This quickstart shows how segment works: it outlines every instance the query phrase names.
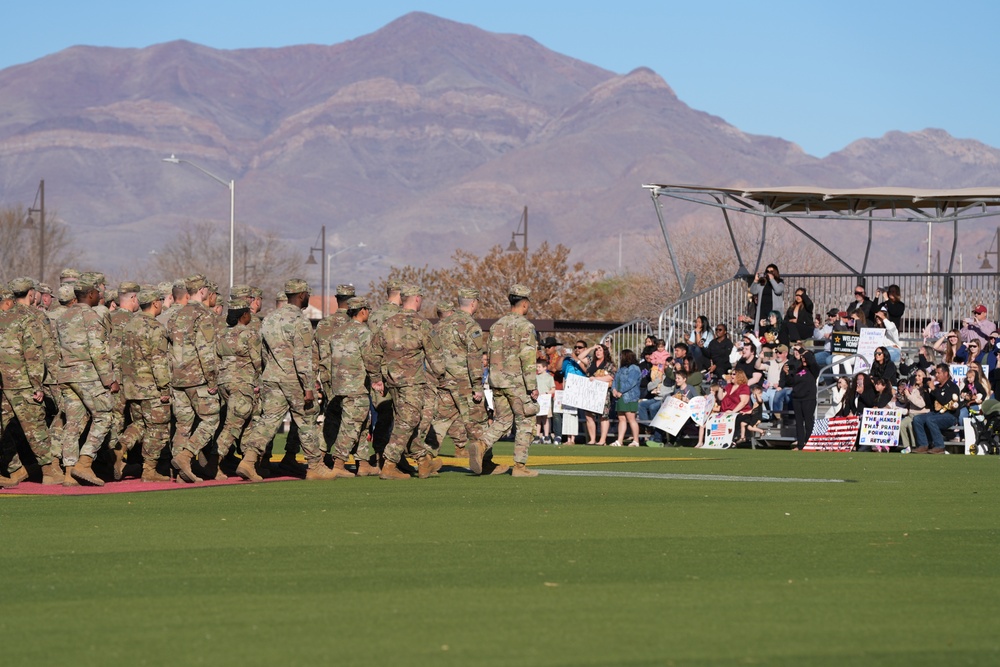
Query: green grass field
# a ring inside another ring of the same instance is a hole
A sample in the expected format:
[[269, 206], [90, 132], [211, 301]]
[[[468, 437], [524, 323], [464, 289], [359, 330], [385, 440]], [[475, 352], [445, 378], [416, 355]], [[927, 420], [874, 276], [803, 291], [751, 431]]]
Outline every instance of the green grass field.
[[984, 457], [628, 449], [535, 446], [533, 455], [662, 459], [558, 466], [559, 470], [595, 470], [852, 480], [848, 483], [794, 483], [593, 477], [476, 478], [452, 471], [436, 479], [390, 483], [375, 478], [248, 485], [210, 489], [81, 497], [0, 497], [3, 665], [125, 665], [236, 664], [441, 665], [1000, 665], [1000, 585], [999, 458]]

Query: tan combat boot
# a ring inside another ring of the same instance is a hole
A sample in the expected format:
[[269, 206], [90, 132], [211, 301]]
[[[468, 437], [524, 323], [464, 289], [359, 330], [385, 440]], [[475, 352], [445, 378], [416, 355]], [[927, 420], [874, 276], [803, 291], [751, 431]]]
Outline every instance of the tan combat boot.
[[67, 487], [72, 487], [79, 486], [79, 482], [74, 479], [72, 475], [73, 467], [75, 466], [67, 466], [64, 470], [64, 475], [62, 483], [62, 486]]
[[492, 459], [483, 462], [483, 475], [504, 475], [511, 471], [509, 466], [508, 466], [495, 463]]
[[484, 450], [480, 442], [469, 442], [467, 446], [469, 458], [469, 470], [475, 475], [481, 475], [483, 471], [482, 463], [483, 461]]
[[122, 479], [125, 465], [125, 459], [128, 451], [122, 446], [120, 444], [118, 448], [113, 450], [114, 457], [113, 472], [114, 480], [119, 481]]
[[338, 458], [334, 460], [334, 464], [332, 470], [336, 477], [352, 478], [355, 477], [355, 474], [346, 469], [344, 461]]
[[247, 449], [244, 453], [243, 457], [236, 470], [236, 474], [243, 479], [252, 482], [258, 482], [264, 480], [257, 472], [256, 466], [258, 459], [258, 455], [256, 451]]
[[305, 477], [306, 480], [331, 480], [335, 479], [339, 476], [324, 464], [321, 458], [320, 460], [310, 463], [306, 472]]
[[379, 478], [385, 480], [393, 480], [410, 479], [410, 476], [399, 470], [397, 464], [387, 459], [381, 469]]
[[53, 459], [53, 461], [42, 467], [42, 485], [57, 485], [63, 483], [63, 472], [58, 459]]
[[171, 477], [157, 473], [155, 460], [144, 460], [143, 465], [143, 469], [141, 477], [141, 481], [146, 482], [167, 482], [171, 481]]
[[511, 473], [513, 477], [537, 477], [539, 473], [537, 471], [529, 469], [524, 463], [516, 463]]
[[104, 486], [105, 482], [95, 475], [92, 469], [93, 458], [87, 455], [81, 455], [75, 466], [73, 466], [72, 475], [76, 479], [90, 484], [96, 486]]
[[14, 488], [18, 486], [20, 482], [25, 480], [28, 477], [27, 472], [24, 467], [23, 467], [12, 473], [11, 473], [9, 477], [0, 476], [0, 488]]
[[371, 464], [366, 460], [361, 460], [358, 464], [356, 475], [358, 477], [373, 476], [377, 476], [381, 473], [379, 467]]
[[464, 446], [459, 447], [455, 446], [455, 451], [453, 455], [456, 458], [469, 458], [469, 450]]
[[430, 454], [427, 454], [418, 460], [418, 478], [425, 479], [430, 477], [439, 476], [437, 471], [442, 467], [441, 462]]
[[189, 483], [196, 483], [204, 481], [194, 473], [191, 467], [191, 463], [194, 459], [194, 454], [188, 449], [183, 450], [171, 460], [171, 465], [177, 469], [182, 480]]

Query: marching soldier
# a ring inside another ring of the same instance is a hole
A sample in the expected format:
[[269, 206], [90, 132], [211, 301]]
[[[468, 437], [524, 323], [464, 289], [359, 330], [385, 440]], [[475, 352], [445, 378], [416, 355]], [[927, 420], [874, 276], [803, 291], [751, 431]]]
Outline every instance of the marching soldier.
[[[124, 281], [118, 286], [116, 301], [117, 307], [110, 313], [111, 333], [109, 340], [109, 347], [117, 374], [117, 379], [122, 385], [122, 347], [125, 328], [135, 312], [139, 310], [138, 295], [140, 288], [139, 284], [129, 281]], [[126, 415], [126, 394], [121, 390], [115, 397], [112, 425], [109, 434], [109, 445], [115, 457], [114, 468], [114, 479], [120, 480], [123, 473], [127, 450], [121, 446], [119, 439], [125, 427]]]
[[330, 394], [327, 418], [332, 414], [337, 414], [337, 426], [333, 448], [334, 471], [338, 476], [349, 477], [355, 476], [344, 467], [349, 455], [354, 451], [357, 464], [357, 476], [374, 476], [380, 474], [380, 469], [370, 463], [371, 449], [364, 433], [368, 422], [370, 402], [369, 397], [370, 388], [363, 358], [363, 352], [369, 344], [371, 333], [367, 325], [371, 307], [366, 298], [352, 296], [345, 304], [347, 321], [336, 328], [331, 336], [328, 358], [332, 372], [328, 387]]
[[193, 275], [185, 280], [188, 302], [177, 311], [169, 322], [167, 332], [171, 348], [172, 373], [171, 378], [171, 399], [176, 426], [172, 447], [172, 464], [179, 472], [181, 479], [190, 483], [203, 481], [192, 471], [191, 463], [210, 442], [219, 424], [220, 403], [218, 395], [215, 345], [216, 329], [215, 315], [206, 307], [210, 292], [208, 282], [203, 275]]
[[337, 310], [321, 320], [316, 326], [314, 334], [314, 345], [317, 351], [314, 359], [318, 364], [317, 379], [322, 389], [324, 401], [323, 441], [325, 446], [336, 439], [339, 430], [340, 412], [331, 405], [332, 394], [330, 389], [331, 375], [334, 371], [330, 359], [332, 337], [336, 331], [350, 320], [347, 311], [347, 302], [355, 296], [355, 287], [349, 284], [339, 284], [336, 289]]
[[384, 394], [387, 388], [393, 404], [393, 425], [389, 442], [384, 451], [385, 462], [380, 475], [380, 479], [406, 479], [410, 476], [397, 469], [400, 461], [408, 451], [418, 459], [418, 477], [423, 478], [435, 475], [441, 466], [440, 460], [435, 460], [433, 449], [426, 444], [425, 439], [433, 414], [434, 401], [433, 388], [429, 383], [428, 369], [435, 377], [441, 373], [440, 352], [429, 323], [417, 315], [422, 303], [422, 290], [412, 284], [400, 289], [402, 304], [400, 312], [387, 319], [380, 330], [372, 332], [372, 339], [365, 362], [372, 389], [379, 394]]
[[[57, 379], [62, 386], [62, 400], [66, 423], [63, 432], [63, 463], [73, 478], [102, 487], [105, 483], [92, 471], [92, 463], [111, 426], [114, 395], [119, 389], [108, 346], [107, 330], [103, 320], [96, 310], [101, 298], [94, 274], [83, 274], [74, 285], [77, 302], [68, 308], [59, 318], [57, 328], [60, 356]], [[90, 427], [88, 436], [81, 448], [79, 440], [89, 421]]]
[[491, 327], [488, 345], [489, 365], [489, 381], [494, 397], [494, 421], [486, 430], [481, 441], [470, 442], [470, 469], [477, 475], [484, 473], [483, 462], [494, 443], [515, 424], [516, 430], [513, 477], [535, 477], [538, 472], [527, 468], [528, 452], [534, 429], [534, 417], [538, 412], [536, 380], [536, 336], [534, 326], [524, 317], [530, 305], [530, 288], [516, 283], [509, 291], [510, 312], [502, 317]]
[[316, 426], [315, 376], [312, 361], [313, 344], [311, 324], [302, 311], [308, 306], [309, 286], [304, 279], [292, 279], [285, 282], [286, 304], [267, 316], [262, 323], [263, 363], [261, 399], [262, 405], [260, 417], [255, 418], [244, 441], [244, 457], [237, 470], [237, 474], [247, 480], [256, 481], [260, 479], [255, 470], [255, 464], [271, 438], [276, 434], [286, 412], [291, 411], [293, 421], [298, 427], [301, 448], [308, 464], [306, 479], [335, 479], [336, 475], [324, 463]]
[[[372, 447], [380, 458], [384, 460], [384, 450], [389, 441], [392, 432], [393, 408], [391, 394], [382, 394], [372, 391], [370, 396], [375, 416], [372, 428]], [[381, 329], [384, 322], [401, 310], [401, 301], [400, 290], [402, 286], [402, 282], [398, 280], [388, 280], [386, 286], [387, 300], [370, 314], [368, 325], [373, 334]], [[399, 463], [404, 467], [408, 467], [403, 457]]]
[[[252, 319], [248, 297], [234, 296], [228, 301], [227, 328], [216, 340], [216, 351], [219, 358], [219, 391], [226, 405], [225, 420], [217, 440], [218, 456], [220, 462], [240, 439], [258, 410], [260, 401], [261, 345], [259, 333], [249, 325]], [[244, 292], [234, 286], [233, 293]], [[224, 477], [220, 470], [218, 479]]]
[[128, 320], [122, 333], [121, 348], [123, 391], [132, 421], [121, 435], [120, 444], [123, 452], [130, 451], [137, 443], [142, 442], [143, 469], [141, 478], [143, 482], [169, 481], [171, 477], [158, 473], [157, 468], [160, 457], [169, 444], [171, 409], [170, 374], [167, 337], [164, 327], [156, 319], [162, 310], [163, 298], [160, 290], [140, 289], [135, 300], [141, 312]]

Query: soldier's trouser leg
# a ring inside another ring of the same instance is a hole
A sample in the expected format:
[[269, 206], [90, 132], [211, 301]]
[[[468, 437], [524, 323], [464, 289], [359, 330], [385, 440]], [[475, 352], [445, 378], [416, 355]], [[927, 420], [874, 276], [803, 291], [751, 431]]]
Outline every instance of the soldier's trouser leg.
[[[11, 414], [17, 418], [27, 441], [40, 466], [48, 465], [57, 456], [46, 425], [44, 403], [35, 402], [32, 395], [34, 390], [29, 389], [3, 389], [3, 412]], [[4, 424], [10, 423], [6, 413], [2, 418]]]
[[255, 418], [244, 441], [245, 449], [261, 454], [269, 441], [277, 433], [286, 413], [291, 412], [293, 421], [298, 426], [302, 451], [308, 463], [313, 464], [321, 461], [323, 452], [319, 449], [318, 436], [315, 419], [318, 410], [315, 400], [306, 408], [302, 389], [296, 384], [283, 385], [269, 382], [264, 384], [261, 393], [261, 413], [259, 418]]
[[94, 458], [102, 445], [111, 427], [111, 415], [114, 405], [113, 395], [98, 381], [80, 383], [73, 383], [69, 385], [71, 390], [80, 400], [89, 414], [91, 422], [88, 437], [81, 447], [79, 452], [80, 456], [87, 456]]
[[242, 438], [245, 429], [247, 429], [258, 407], [258, 395], [254, 393], [252, 386], [238, 386], [220, 387], [219, 391], [226, 403], [225, 419], [217, 440], [218, 450], [221, 456], [229, 452], [230, 448]]
[[114, 399], [114, 407], [112, 413], [112, 422], [109, 431], [109, 445], [111, 449], [117, 449], [119, 446], [119, 440], [125, 427], [126, 401], [124, 397], [124, 392], [120, 390], [118, 393], [113, 395]]
[[335, 401], [340, 408], [340, 423], [333, 449], [335, 458], [346, 461], [356, 446], [356, 461], [367, 460], [371, 454], [367, 438], [363, 437], [368, 422], [370, 401], [368, 395], [364, 394], [356, 396], [335, 397]]
[[[193, 421], [196, 425], [186, 438], [183, 447], [196, 455], [207, 446], [218, 429], [219, 423], [220, 402], [218, 396], [209, 392], [207, 385], [186, 388], [182, 391], [186, 396], [187, 402], [197, 420]], [[178, 433], [180, 433], [180, 422], [178, 418]]]
[[390, 439], [385, 449], [385, 459], [397, 463], [408, 450], [418, 458], [433, 453], [420, 435], [425, 406], [430, 396], [426, 384], [406, 387], [391, 388], [394, 421]]
[[[473, 441], [477, 442], [482, 441], [487, 424], [487, 417], [485, 399], [475, 402], [472, 395], [459, 396], [460, 407], [464, 407], [460, 419], [459, 427], [464, 427], [464, 433], [459, 434], [463, 444]], [[459, 440], [455, 440], [457, 445]]]
[[143, 442], [146, 435], [146, 429], [145, 422], [142, 418], [142, 401], [138, 400], [131, 400], [127, 402], [126, 408], [130, 415], [131, 420], [128, 426], [124, 430], [119, 438], [119, 442], [123, 448], [127, 451], [131, 450], [136, 444]]
[[173, 416], [175, 423], [175, 431], [172, 443], [172, 455], [176, 456], [188, 446], [188, 439], [194, 428], [196, 414], [185, 389], [171, 389], [171, 402], [173, 410]]
[[457, 392], [453, 392], [446, 389], [437, 389], [436, 413], [432, 419], [431, 426], [427, 439], [428, 444], [436, 451], [440, 449], [442, 443], [449, 431], [460, 415], [461, 411], [457, 402], [460, 398]]
[[488, 450], [503, 436], [508, 433], [511, 427], [514, 423], [514, 415], [511, 404], [503, 390], [493, 388], [494, 419], [493, 423], [483, 430], [483, 434], [481, 439], [484, 449]]
[[171, 413], [171, 404], [162, 404], [159, 399], [148, 399], [138, 402], [140, 405], [139, 418], [143, 421], [145, 434], [142, 440], [142, 454], [145, 461], [156, 462], [160, 457], [163, 450], [167, 448], [169, 441], [169, 433]]
[[70, 385], [62, 385], [62, 404], [66, 422], [62, 434], [62, 460], [65, 467], [73, 466], [77, 463], [80, 453], [80, 437], [90, 419], [90, 415], [83, 401], [79, 398]]

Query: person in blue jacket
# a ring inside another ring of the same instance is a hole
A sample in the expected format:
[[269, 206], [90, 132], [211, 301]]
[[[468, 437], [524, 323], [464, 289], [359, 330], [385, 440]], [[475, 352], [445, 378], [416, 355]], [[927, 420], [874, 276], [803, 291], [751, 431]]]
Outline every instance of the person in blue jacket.
[[639, 446], [639, 428], [637, 419], [638, 403], [640, 395], [641, 371], [639, 367], [635, 353], [629, 349], [621, 351], [619, 368], [615, 375], [612, 387], [612, 394], [616, 401], [616, 409], [618, 416], [618, 424], [617, 439], [611, 446], [622, 446], [625, 435], [626, 422], [632, 435], [630, 446]]

